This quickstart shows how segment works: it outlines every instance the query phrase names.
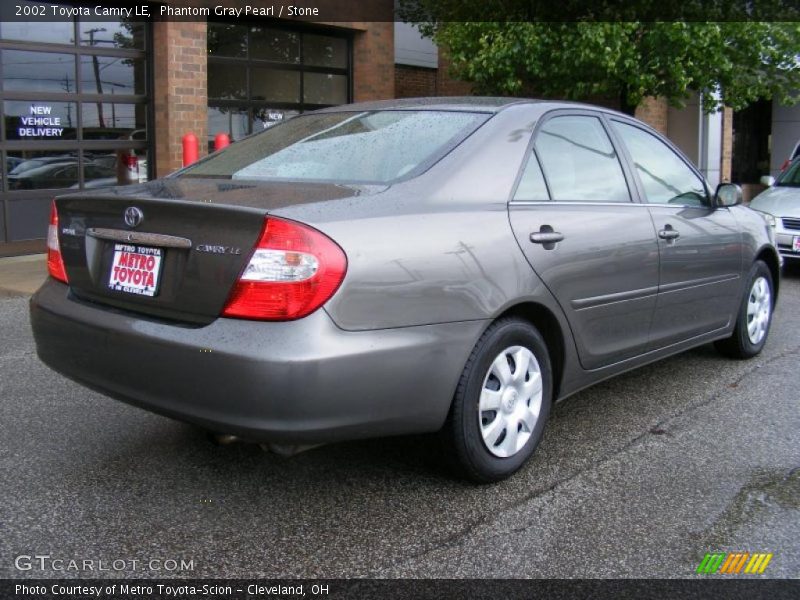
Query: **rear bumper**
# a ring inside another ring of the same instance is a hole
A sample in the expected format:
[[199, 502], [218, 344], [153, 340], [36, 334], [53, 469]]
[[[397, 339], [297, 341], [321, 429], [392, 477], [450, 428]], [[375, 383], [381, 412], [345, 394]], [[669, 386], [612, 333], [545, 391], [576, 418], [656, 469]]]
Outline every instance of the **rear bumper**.
[[275, 323], [219, 319], [204, 327], [186, 327], [83, 302], [70, 294], [69, 287], [50, 278], [30, 300], [30, 314], [38, 356], [54, 370], [86, 386], [136, 406], [220, 432], [236, 434], [251, 440], [284, 443], [317, 443], [437, 430], [443, 424], [461, 371], [485, 323], [475, 321], [363, 332], [348, 332], [338, 329], [323, 309], [299, 321]]

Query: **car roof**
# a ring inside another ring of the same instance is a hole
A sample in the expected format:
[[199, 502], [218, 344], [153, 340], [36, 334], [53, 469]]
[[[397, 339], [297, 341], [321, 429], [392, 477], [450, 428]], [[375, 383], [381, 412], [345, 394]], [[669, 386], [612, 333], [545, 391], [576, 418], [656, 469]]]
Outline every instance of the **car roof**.
[[549, 110], [561, 108], [582, 108], [630, 117], [618, 111], [601, 106], [578, 102], [562, 100], [502, 97], [456, 96], [454, 97], [427, 97], [396, 99], [372, 101], [333, 106], [313, 112], [371, 111], [378, 110], [445, 110], [456, 111], [497, 113], [511, 106], [524, 105], [538, 105]]
[[442, 110], [496, 112], [512, 104], [542, 102], [537, 100], [505, 97], [470, 97], [431, 97], [411, 98], [371, 101], [330, 107], [316, 112], [335, 112], [355, 110], [361, 111], [380, 110]]

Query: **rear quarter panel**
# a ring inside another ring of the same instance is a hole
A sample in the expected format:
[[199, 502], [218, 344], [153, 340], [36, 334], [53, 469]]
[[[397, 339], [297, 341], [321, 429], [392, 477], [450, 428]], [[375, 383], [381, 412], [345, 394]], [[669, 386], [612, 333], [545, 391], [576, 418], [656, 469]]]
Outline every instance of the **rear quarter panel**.
[[373, 196], [279, 209], [275, 214], [309, 223], [321, 230], [342, 246], [348, 257], [348, 272], [340, 289], [325, 307], [338, 326], [349, 331], [411, 326], [458, 321], [489, 319], [520, 298], [550, 297], [520, 251], [509, 224], [507, 203], [537, 117], [529, 107], [511, 107], [496, 115], [425, 174]]

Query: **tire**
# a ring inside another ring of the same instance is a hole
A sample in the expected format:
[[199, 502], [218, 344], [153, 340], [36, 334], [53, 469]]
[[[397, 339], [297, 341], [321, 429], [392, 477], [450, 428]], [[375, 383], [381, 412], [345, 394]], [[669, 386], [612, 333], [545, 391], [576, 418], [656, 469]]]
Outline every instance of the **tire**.
[[468, 360], [460, 379], [447, 421], [441, 433], [445, 446], [445, 452], [458, 475], [478, 483], [490, 483], [505, 479], [518, 470], [533, 453], [541, 439], [549, 415], [552, 402], [552, 368], [546, 344], [536, 328], [526, 321], [515, 318], [504, 318], [492, 324], [479, 339]]
[[719, 352], [732, 358], [741, 359], [751, 358], [759, 354], [765, 345], [771, 324], [774, 305], [774, 288], [771, 272], [763, 261], [758, 260], [753, 265], [748, 276], [744, 295], [738, 312], [735, 326], [732, 335], [728, 338], [716, 342], [715, 346]]

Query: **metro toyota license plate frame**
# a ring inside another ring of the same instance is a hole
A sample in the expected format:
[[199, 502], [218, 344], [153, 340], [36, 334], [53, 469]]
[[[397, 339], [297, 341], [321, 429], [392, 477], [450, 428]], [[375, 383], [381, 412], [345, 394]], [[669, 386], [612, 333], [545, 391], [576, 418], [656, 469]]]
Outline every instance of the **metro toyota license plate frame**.
[[164, 255], [164, 250], [157, 247], [126, 243], [114, 243], [112, 262], [107, 280], [108, 289], [126, 294], [150, 297], [155, 297], [158, 293], [161, 281]]

